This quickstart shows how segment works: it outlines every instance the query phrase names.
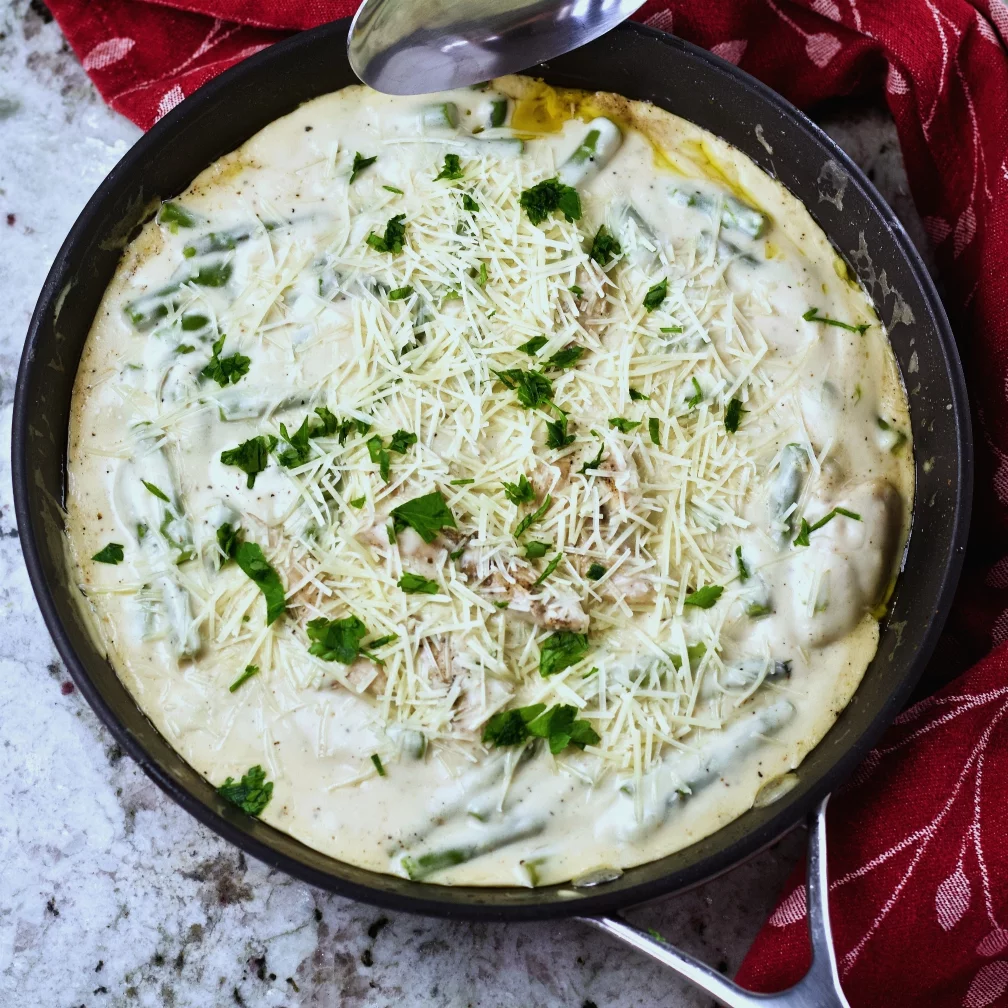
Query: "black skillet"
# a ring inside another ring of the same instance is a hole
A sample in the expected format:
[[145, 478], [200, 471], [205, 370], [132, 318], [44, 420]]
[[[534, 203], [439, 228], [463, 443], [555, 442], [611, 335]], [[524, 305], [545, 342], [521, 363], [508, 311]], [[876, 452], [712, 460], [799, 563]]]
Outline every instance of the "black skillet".
[[887, 326], [909, 395], [917, 469], [914, 526], [877, 651], [850, 705], [797, 771], [798, 786], [770, 807], [750, 810], [714, 834], [668, 857], [627, 870], [618, 880], [589, 889], [440, 887], [367, 871], [328, 857], [229, 805], [165, 741], [134, 702], [88, 631], [77, 606], [76, 579], [62, 540], [69, 408], [74, 376], [92, 319], [125, 245], [163, 199], [181, 192], [203, 168], [303, 101], [357, 82], [346, 58], [347, 20], [299, 34], [254, 56], [206, 84], [157, 123], [121, 160], [89, 201], [57, 256], [31, 320], [17, 381], [12, 432], [13, 489], [19, 532], [29, 575], [47, 626], [78, 688], [125, 749], [161, 788], [202, 822], [258, 859], [322, 888], [383, 907], [445, 917], [505, 921], [568, 917], [586, 918], [660, 959], [729, 1004], [839, 1005], [821, 878], [809, 888], [816, 959], [812, 972], [785, 1000], [751, 1001], [719, 974], [605, 914], [704, 882], [765, 847], [811, 813], [811, 869], [824, 860], [821, 806], [827, 793], [848, 777], [907, 699], [933, 650], [953, 595], [966, 541], [972, 492], [972, 436], [963, 376], [948, 322], [929, 275], [900, 223], [862, 173], [830, 139], [782, 98], [735, 67], [677, 38], [631, 23], [533, 70], [551, 84], [609, 91], [654, 103], [732, 142], [802, 201], [861, 280]]

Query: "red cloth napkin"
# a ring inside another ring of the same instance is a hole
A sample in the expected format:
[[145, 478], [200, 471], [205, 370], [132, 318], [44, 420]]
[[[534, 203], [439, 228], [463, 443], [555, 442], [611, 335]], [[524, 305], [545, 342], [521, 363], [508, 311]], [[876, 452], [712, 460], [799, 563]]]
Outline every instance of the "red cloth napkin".
[[[914, 199], [935, 250], [948, 307], [957, 327], [975, 413], [978, 460], [974, 522], [966, 574], [937, 659], [957, 671], [996, 648], [946, 690], [903, 713], [830, 808], [831, 911], [842, 980], [853, 1006], [1008, 1006], [1008, 817], [1004, 811], [1008, 765], [1008, 647], [996, 647], [1008, 638], [1008, 5], [999, 0], [648, 0], [637, 19], [698, 43], [760, 78], [801, 107], [837, 95], [882, 91], [896, 122]], [[106, 101], [145, 128], [217, 73], [295, 30], [350, 14], [357, 0], [46, 0]], [[754, 989], [777, 990], [797, 980], [808, 962], [802, 872], [798, 872], [741, 968], [739, 980]]]

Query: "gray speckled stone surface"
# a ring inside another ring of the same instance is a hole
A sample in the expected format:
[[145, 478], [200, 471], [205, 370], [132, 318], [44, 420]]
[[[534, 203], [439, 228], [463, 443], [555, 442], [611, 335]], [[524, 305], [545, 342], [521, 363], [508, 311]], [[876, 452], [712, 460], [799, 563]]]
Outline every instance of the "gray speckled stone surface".
[[[100, 181], [140, 132], [104, 106], [39, 0], [8, 0], [0, 12], [0, 293], [0, 677], [0, 1003], [21, 1008], [267, 1006], [443, 1006], [617, 1008], [655, 1005], [697, 1006], [710, 1004], [660, 968], [576, 923], [493, 925], [444, 922], [384, 913], [313, 889], [245, 858], [172, 804], [131, 764], [73, 688], [50, 643], [30, 590], [16, 538], [9, 477], [9, 429], [14, 383], [25, 332], [38, 291], [69, 226]], [[736, 969], [804, 843], [795, 833], [765, 853], [701, 889], [632, 912], [631, 917], [729, 972]], [[831, 111], [823, 123], [871, 174], [916, 239], [924, 240], [909, 197], [893, 126], [883, 111]]]

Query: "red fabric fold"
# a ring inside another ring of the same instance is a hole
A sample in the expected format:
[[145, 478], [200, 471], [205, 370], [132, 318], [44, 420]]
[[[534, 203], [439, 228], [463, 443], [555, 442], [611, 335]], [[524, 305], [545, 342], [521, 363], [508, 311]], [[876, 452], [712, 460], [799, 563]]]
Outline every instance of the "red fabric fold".
[[[831, 908], [843, 982], [853, 1006], [1008, 1006], [1008, 843], [1001, 781], [1008, 778], [1008, 647], [995, 647], [1008, 638], [1008, 7], [1004, 0], [840, 0], [648, 0], [636, 18], [697, 43], [755, 75], [802, 108], [838, 94], [883, 93], [897, 126], [913, 197], [933, 246], [949, 311], [955, 323], [973, 404], [978, 454], [974, 522], [964, 581], [938, 655], [958, 670], [996, 649], [942, 693], [904, 713], [830, 809]], [[49, 7], [108, 103], [145, 129], [213, 75], [290, 33], [353, 13], [355, 0], [48, 0]], [[760, 990], [778, 989], [798, 979], [807, 961], [803, 888], [798, 874], [741, 968], [740, 981]]]

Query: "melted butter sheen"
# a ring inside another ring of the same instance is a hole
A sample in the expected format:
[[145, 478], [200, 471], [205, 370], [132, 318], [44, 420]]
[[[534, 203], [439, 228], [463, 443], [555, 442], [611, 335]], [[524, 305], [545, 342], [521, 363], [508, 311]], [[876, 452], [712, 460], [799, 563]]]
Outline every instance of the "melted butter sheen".
[[[877, 619], [910, 526], [913, 468], [906, 400], [883, 326], [803, 206], [732, 147], [664, 111], [612, 95], [560, 92], [519, 77], [419, 101], [350, 88], [305, 104], [202, 173], [176, 201], [193, 226], [150, 222], [127, 250], [93, 324], [76, 380], [70, 440], [68, 534], [94, 623], [122, 680], [169, 742], [215, 785], [259, 763], [275, 788], [261, 818], [320, 850], [363, 867], [451, 884], [536, 885], [641, 863], [690, 845], [776, 793], [849, 701], [878, 645]], [[497, 709], [536, 703], [573, 703], [602, 741], [551, 756], [543, 742], [504, 750], [480, 745], [484, 723]], [[517, 205], [520, 191], [561, 171], [600, 115], [618, 126], [623, 142], [576, 182], [584, 215], [575, 223], [555, 214], [535, 229]], [[227, 521], [263, 547], [288, 591], [288, 613], [267, 629], [259, 589], [216, 550], [216, 529]], [[396, 633], [379, 666], [364, 657], [347, 666], [308, 655], [307, 620], [361, 616], [372, 638]], [[546, 448], [544, 412], [521, 408], [493, 371], [541, 366], [576, 438], [567, 448]], [[391, 508], [438, 489], [460, 528], [427, 544], [410, 529], [387, 543]], [[345, 442], [319, 434], [304, 466], [278, 464], [288, 436], [319, 406], [373, 425]], [[552, 632], [587, 630], [591, 648], [581, 662], [545, 680], [537, 656]], [[255, 483], [220, 454], [260, 434], [281, 438]], [[391, 458], [387, 485], [364, 442], [403, 428], [419, 441]], [[406, 251], [395, 255], [366, 245], [397, 214], [405, 215]], [[617, 265], [592, 263], [585, 254], [603, 224], [623, 246]], [[249, 358], [233, 384], [202, 376], [222, 335], [218, 359]], [[549, 493], [552, 509], [518, 544], [512, 530]], [[403, 572], [437, 580], [438, 593], [407, 595], [396, 586]], [[536, 501], [515, 507], [500, 486], [528, 475]], [[586, 351], [573, 369], [547, 369], [548, 356], [573, 343]], [[702, 585], [724, 588], [708, 609], [683, 604]], [[118, 566], [90, 559], [110, 540], [126, 547]], [[460, 155], [463, 179], [434, 180], [452, 152]], [[487, 130], [490, 103], [508, 99], [507, 123]], [[559, 547], [566, 558], [542, 584], [531, 583]], [[651, 312], [642, 303], [662, 277], [669, 296]], [[354, 153], [379, 158], [349, 185]], [[550, 542], [544, 560], [524, 560], [528, 540]], [[536, 358], [518, 348], [540, 332], [549, 340]], [[724, 430], [733, 398], [743, 407], [737, 433]], [[435, 121], [442, 102], [458, 106], [458, 124]], [[260, 670], [231, 693], [229, 686], [249, 664]], [[810, 308], [851, 328], [803, 319]], [[623, 433], [608, 423], [614, 416], [639, 424]], [[586, 574], [593, 560], [607, 570], [601, 581]], [[461, 211], [463, 193], [483, 208]]]

